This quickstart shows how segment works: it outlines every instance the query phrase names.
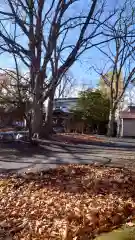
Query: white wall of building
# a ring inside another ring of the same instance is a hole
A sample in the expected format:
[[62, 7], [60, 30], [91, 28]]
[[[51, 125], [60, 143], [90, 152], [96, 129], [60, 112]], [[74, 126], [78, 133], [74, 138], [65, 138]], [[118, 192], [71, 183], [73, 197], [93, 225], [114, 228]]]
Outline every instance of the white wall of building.
[[121, 137], [134, 137], [135, 135], [135, 119], [122, 119], [122, 124], [121, 133]]

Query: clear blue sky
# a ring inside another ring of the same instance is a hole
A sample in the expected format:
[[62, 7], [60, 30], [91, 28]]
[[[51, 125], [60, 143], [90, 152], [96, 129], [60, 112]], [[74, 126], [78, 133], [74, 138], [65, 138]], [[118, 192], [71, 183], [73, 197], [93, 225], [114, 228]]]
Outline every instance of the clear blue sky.
[[102, 61], [103, 57], [103, 55], [98, 51], [94, 48], [90, 49], [92, 50], [86, 52], [72, 67], [71, 72], [72, 70], [73, 74], [77, 80], [78, 84], [79, 82], [91, 86], [89, 87], [94, 87], [96, 86], [98, 82], [100, 77], [99, 77], [98, 73], [96, 73], [92, 67], [92, 66], [96, 66], [102, 69], [104, 61]]
[[[72, 66], [71, 71], [74, 77], [77, 81], [77, 83], [78, 85], [83, 83], [93, 87], [97, 85], [99, 78], [98, 74], [93, 70], [89, 68], [93, 65], [96, 66], [98, 66], [101, 70], [104, 64], [103, 55], [98, 51], [94, 48], [92, 48], [87, 52]], [[12, 61], [12, 57], [11, 59], [8, 54], [2, 54], [4, 55], [0, 55], [0, 67], [3, 68], [13, 68], [14, 66], [14, 62]], [[116, 0], [112, 1], [111, 0], [107, 0], [107, 6], [106, 8], [108, 11], [113, 8], [117, 1]], [[80, 0], [81, 3], [84, 4], [84, 0]], [[21, 67], [22, 71], [24, 70], [22, 64]], [[123, 0], [121, 0], [122, 3]], [[85, 0], [88, 1], [90, 0]], [[22, 40], [23, 42], [23, 37]], [[75, 9], [74, 11], [76, 11]]]
[[[94, 86], [96, 85], [99, 79], [99, 77], [97, 73], [94, 70], [90, 69], [91, 65], [94, 65], [101, 66], [101, 59], [103, 58], [102, 54], [95, 49], [93, 48], [88, 52], [83, 55], [77, 62], [75, 62], [71, 69], [71, 71], [74, 77], [77, 81], [77, 84], [82, 83], [90, 85], [92, 84]], [[10, 54], [2, 54], [4, 55], [0, 55], [0, 67], [3, 68], [14, 68], [14, 61], [11, 59], [13, 58], [8, 55]], [[22, 71], [23, 71], [23, 67], [21, 66]], [[99, 57], [100, 54], [100, 59]]]

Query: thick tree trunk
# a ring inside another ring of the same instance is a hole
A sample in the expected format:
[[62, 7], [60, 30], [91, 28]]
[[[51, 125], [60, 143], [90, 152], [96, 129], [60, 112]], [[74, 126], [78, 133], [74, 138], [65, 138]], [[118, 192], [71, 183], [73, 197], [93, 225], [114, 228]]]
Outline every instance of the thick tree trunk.
[[35, 135], [37, 135], [39, 137], [42, 131], [43, 117], [43, 100], [42, 102], [41, 98], [43, 94], [43, 91], [44, 75], [38, 74], [36, 72], [36, 74], [32, 72], [31, 75], [32, 88], [33, 94], [32, 108], [31, 118], [31, 128], [32, 136]]
[[31, 116], [27, 116], [27, 114], [24, 114], [24, 117], [26, 121], [26, 128], [28, 129], [29, 133], [28, 137], [30, 142], [32, 142], [32, 134], [31, 121]]
[[110, 113], [108, 127], [107, 136], [112, 137], [114, 136], [114, 132], [115, 118], [115, 110], [111, 110]]
[[39, 137], [42, 131], [43, 115], [43, 104], [41, 102], [37, 102], [35, 99], [33, 106], [32, 113], [32, 122], [31, 120], [32, 128], [32, 135], [37, 134]]
[[49, 137], [50, 133], [51, 135], [53, 131], [53, 103], [55, 91], [54, 89], [50, 94], [49, 99], [48, 97], [48, 102], [46, 110], [45, 122], [44, 131], [44, 135], [45, 137]]

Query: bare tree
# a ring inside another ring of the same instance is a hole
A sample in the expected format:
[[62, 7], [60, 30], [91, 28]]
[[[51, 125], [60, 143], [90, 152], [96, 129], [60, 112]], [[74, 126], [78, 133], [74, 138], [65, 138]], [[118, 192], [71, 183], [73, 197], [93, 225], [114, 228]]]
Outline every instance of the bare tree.
[[76, 80], [71, 72], [67, 71], [69, 72], [66, 72], [57, 88], [57, 90], [55, 94], [55, 97], [58, 98], [62, 98], [71, 97], [71, 94], [73, 90], [74, 92], [74, 88], [76, 84]]
[[70, 72], [70, 75], [68, 70], [62, 77], [62, 79], [59, 79], [59, 83], [55, 91], [55, 88], [51, 91], [49, 96], [46, 102], [47, 102], [46, 108], [45, 121], [46, 128], [45, 129], [45, 133], [43, 128], [42, 132], [43, 136], [46, 136], [50, 134], [48, 133], [52, 133], [52, 123], [53, 107], [54, 97], [60, 98], [61, 97], [68, 97], [70, 94], [72, 89], [73, 89], [75, 82], [75, 80], [71, 74]]
[[[19, 70], [17, 66], [15, 69], [3, 69], [1, 68], [0, 91], [0, 103], [1, 105], [5, 110], [10, 109], [17, 110], [18, 114], [19, 112], [21, 117], [22, 115], [23, 117], [26, 121], [27, 127], [29, 130], [29, 138], [31, 142], [32, 140], [31, 122], [31, 118], [29, 112], [29, 111], [31, 107], [31, 94], [29, 90], [29, 77], [27, 73], [26, 74], [22, 74]], [[17, 68], [17, 73], [16, 71]]]
[[124, 105], [125, 109], [127, 106], [135, 106], [135, 89], [134, 82], [131, 86], [130, 84], [126, 92], [125, 93], [125, 107]]
[[[117, 17], [113, 23], [109, 21], [106, 25], [106, 34], [105, 32], [106, 37], [110, 36], [114, 36], [113, 40], [108, 43], [104, 50], [104, 45], [102, 48], [97, 47], [99, 51], [103, 53], [107, 62], [105, 72], [98, 69], [94, 67], [95, 70], [100, 74], [101, 78], [104, 82], [108, 91], [108, 95], [110, 99], [110, 114], [108, 128], [108, 136], [113, 136], [114, 132], [114, 125], [116, 112], [120, 106], [123, 97], [125, 92], [129, 85], [133, 83], [135, 79], [135, 70], [134, 63], [135, 49], [134, 45], [135, 41], [134, 34], [134, 30], [135, 16], [132, 5], [129, 6], [129, 1], [126, 1], [123, 7], [120, 9]], [[126, 15], [130, 7], [131, 14]]]
[[[49, 1], [41, 0], [6, 0], [1, 3], [0, 12], [0, 46], [1, 52], [5, 52], [12, 54], [28, 68], [30, 72], [30, 89], [33, 94], [32, 105], [32, 133], [40, 133], [42, 124], [42, 115], [43, 103], [48, 97], [51, 99], [59, 83], [63, 76], [72, 65], [86, 50], [91, 49], [94, 45], [98, 45], [105, 40], [96, 40], [98, 36], [102, 36], [102, 27], [109, 18], [115, 14], [115, 10], [112, 14], [104, 15], [104, 1], [92, 0], [85, 3], [84, 9], [82, 9], [83, 0], [53, 0]], [[51, 112], [49, 109], [46, 115], [47, 122]], [[47, 106], [51, 109], [50, 105]]]

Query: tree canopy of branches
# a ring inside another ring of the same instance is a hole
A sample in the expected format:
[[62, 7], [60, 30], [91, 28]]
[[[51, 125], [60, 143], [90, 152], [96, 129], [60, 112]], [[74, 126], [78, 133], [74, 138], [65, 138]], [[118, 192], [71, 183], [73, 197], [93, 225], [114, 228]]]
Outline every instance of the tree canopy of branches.
[[21, 118], [26, 120], [27, 126], [29, 130], [29, 135], [31, 140], [31, 134], [30, 113], [32, 102], [31, 96], [29, 88], [29, 77], [27, 73], [24, 76], [21, 72], [17, 71], [16, 73], [16, 69], [12, 70], [6, 69], [1, 69], [0, 78], [0, 106], [6, 111], [10, 111], [8, 110], [12, 109], [12, 111], [17, 111]]
[[105, 65], [104, 70], [95, 69], [100, 75], [105, 84], [108, 89], [108, 94], [110, 101], [110, 120], [108, 126], [108, 135], [113, 137], [114, 128], [113, 130], [116, 112], [116, 111], [120, 106], [121, 101], [128, 86], [134, 82], [135, 78], [135, 69], [134, 65], [135, 49], [135, 40], [134, 36], [135, 32], [135, 9], [133, 1], [125, 1], [124, 5], [121, 8], [117, 13], [117, 17], [112, 21], [108, 21], [106, 24], [106, 32], [105, 34], [107, 39], [109, 35], [110, 36], [115, 37], [111, 41], [107, 43], [107, 45], [100, 48], [97, 46], [98, 50], [105, 56], [105, 61], [106, 61]]
[[71, 97], [72, 94], [75, 89], [76, 80], [71, 72], [67, 71], [69, 72], [66, 72], [64, 76], [63, 76], [61, 81], [57, 88], [56, 87], [55, 97], [58, 98], [64, 98]]
[[20, 73], [18, 77], [17, 74], [15, 70], [3, 69], [1, 70], [0, 81], [0, 100], [5, 102], [6, 104], [14, 106], [19, 107], [24, 103], [26, 103], [30, 100], [29, 89], [28, 90], [29, 85], [27, 84], [28, 80], [28, 76], [27, 75], [25, 76]]
[[[91, 49], [94, 45], [98, 46], [102, 42], [100, 37], [99, 40], [97, 37], [102, 35], [103, 30], [102, 27], [108, 19], [115, 14], [115, 10], [110, 14], [104, 13], [105, 2], [96, 0], [86, 1], [84, 6], [84, 0], [53, 0], [49, 1], [41, 0], [6, 0], [1, 3], [0, 10], [0, 45], [1, 53], [5, 52], [12, 56], [15, 63], [15, 68], [20, 63], [29, 70], [30, 74], [29, 83], [32, 96], [32, 132], [40, 133], [42, 124], [42, 111], [44, 102], [49, 96], [51, 101], [52, 101], [56, 88], [61, 81], [62, 77], [73, 64], [86, 50]], [[46, 123], [50, 121], [50, 111], [46, 115]], [[52, 102], [48, 107], [48, 112], [52, 107]]]

